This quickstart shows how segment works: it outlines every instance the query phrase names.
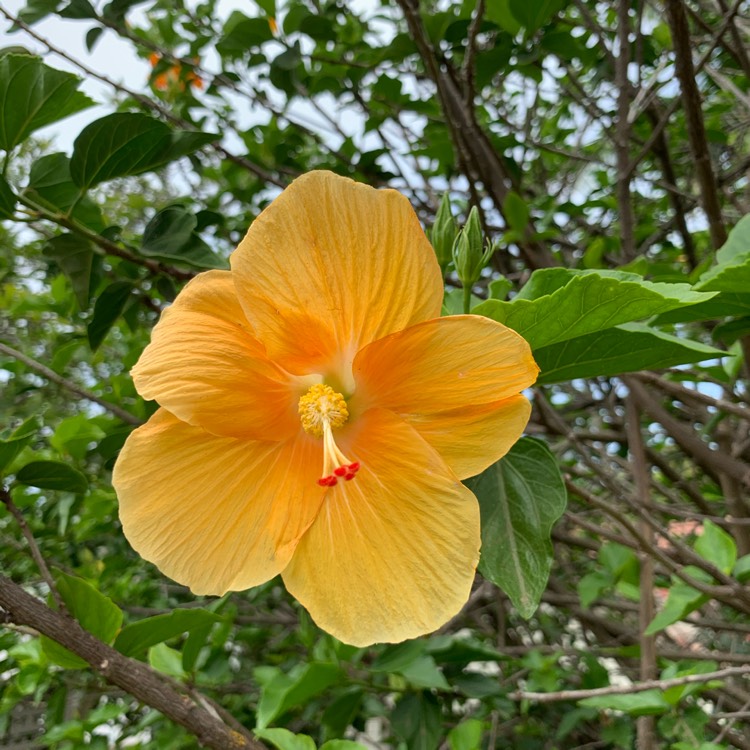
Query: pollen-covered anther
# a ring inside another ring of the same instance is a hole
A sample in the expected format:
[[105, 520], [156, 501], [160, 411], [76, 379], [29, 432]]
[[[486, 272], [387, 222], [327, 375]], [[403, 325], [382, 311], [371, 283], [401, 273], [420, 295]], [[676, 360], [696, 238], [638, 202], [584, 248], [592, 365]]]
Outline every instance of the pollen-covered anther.
[[311, 387], [305, 395], [300, 398], [298, 406], [301, 423], [305, 431], [315, 437], [323, 438], [323, 474], [317, 483], [323, 487], [334, 487], [340, 478], [348, 482], [354, 478], [360, 467], [360, 463], [349, 459], [338, 447], [333, 436], [333, 429], [340, 427], [348, 421], [349, 413], [345, 398], [328, 385], [316, 384]]

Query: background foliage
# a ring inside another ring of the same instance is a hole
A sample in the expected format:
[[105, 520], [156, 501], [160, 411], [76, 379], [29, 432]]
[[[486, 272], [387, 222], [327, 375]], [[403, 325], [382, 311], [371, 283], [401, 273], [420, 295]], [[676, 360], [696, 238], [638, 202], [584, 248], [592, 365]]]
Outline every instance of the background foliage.
[[[30, 0], [18, 15], [0, 6], [14, 30], [0, 54], [0, 465], [3, 506], [0, 511], [0, 742], [9, 745], [37, 706], [28, 735], [46, 747], [268, 747], [343, 750], [359, 747], [470, 750], [481, 748], [750, 748], [750, 588], [750, 393], [750, 226], [748, 196], [750, 113], [750, 4], [737, 0], [542, 0], [388, 1], [256, 0], [230, 12], [216, 2]], [[483, 506], [483, 556], [474, 592], [461, 614], [433, 636], [394, 646], [354, 650], [321, 633], [277, 582], [219, 599], [198, 599], [135, 556], [120, 532], [109, 470], [128, 432], [150, 414], [128, 376], [161, 310], [200, 269], [221, 268], [255, 216], [295, 174], [320, 167], [405, 193], [429, 228], [445, 192], [460, 225], [472, 206], [497, 250], [466, 298], [447, 251], [454, 231], [446, 213], [431, 236], [445, 271], [447, 313], [470, 307], [526, 335], [542, 368], [528, 434], [505, 459], [469, 483]], [[120, 36], [153, 70], [138, 90], [130, 90], [44, 37], [36, 24], [53, 15], [82, 24], [90, 50]], [[91, 117], [68, 153], [57, 150], [45, 127], [94, 104], [80, 89], [81, 78], [106, 84], [108, 115]]]

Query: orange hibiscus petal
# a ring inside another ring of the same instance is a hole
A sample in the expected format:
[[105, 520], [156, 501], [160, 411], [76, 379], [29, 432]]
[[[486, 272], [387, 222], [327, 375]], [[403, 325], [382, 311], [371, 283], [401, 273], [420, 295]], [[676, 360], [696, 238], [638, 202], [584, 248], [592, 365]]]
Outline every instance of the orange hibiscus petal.
[[427, 415], [411, 414], [408, 420], [424, 439], [437, 450], [460, 480], [478, 474], [505, 455], [521, 436], [528, 422], [531, 411], [531, 404], [523, 395], [517, 395], [499, 402], [450, 410]]
[[440, 457], [410, 426], [385, 410], [372, 410], [339, 434], [343, 450], [362, 467], [354, 480], [337, 484], [327, 492], [320, 514], [300, 542], [282, 577], [288, 589], [308, 611], [319, 626], [346, 643], [362, 647], [377, 642], [397, 642], [434, 631], [460, 610], [469, 595], [479, 555], [480, 539], [479, 506], [473, 494], [459, 482]]
[[440, 271], [433, 251], [407, 199], [394, 190], [377, 190], [326, 171], [315, 171], [296, 179], [254, 222], [230, 260], [241, 304], [270, 357], [294, 373], [318, 372], [337, 375], [346, 382], [352, 358], [361, 346], [405, 327], [439, 315], [443, 289]]
[[164, 311], [152, 334], [152, 340], [131, 372], [137, 390], [145, 399], [153, 399], [185, 422], [200, 426], [217, 435], [255, 439], [283, 440], [298, 430], [297, 401], [308, 386], [269, 361], [261, 344], [256, 340], [237, 300], [230, 271], [210, 271], [196, 277], [182, 290], [171, 307]]
[[539, 371], [528, 344], [520, 335], [500, 324], [480, 316], [463, 315], [441, 318], [419, 324], [370, 344], [357, 354], [353, 369], [357, 389], [349, 407], [353, 417], [372, 407], [386, 408], [400, 415], [417, 429], [438, 451], [460, 477], [471, 476], [477, 466], [484, 468], [503, 455], [520, 436], [524, 426], [523, 414], [529, 410], [514, 399], [504, 416], [495, 412], [499, 403], [517, 396], [521, 390], [533, 384]]
[[322, 452], [316, 442], [303, 435], [285, 443], [262, 443], [215, 436], [182, 422], [162, 408], [144, 425], [129, 435], [113, 470], [113, 482], [120, 504], [120, 517], [126, 537], [139, 555], [155, 564], [165, 575], [191, 588], [197, 594], [222, 594], [229, 590], [241, 590], [267, 581], [284, 569], [299, 539], [317, 515], [323, 496], [317, 484]]

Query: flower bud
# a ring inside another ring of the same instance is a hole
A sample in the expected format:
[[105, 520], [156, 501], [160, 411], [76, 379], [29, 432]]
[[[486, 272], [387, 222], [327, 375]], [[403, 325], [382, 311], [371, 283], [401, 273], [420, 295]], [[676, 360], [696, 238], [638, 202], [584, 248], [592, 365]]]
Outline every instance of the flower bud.
[[452, 214], [449, 196], [446, 191], [442, 197], [435, 221], [430, 232], [430, 240], [435, 251], [440, 266], [444, 268], [450, 263], [452, 256], [452, 250], [458, 230], [456, 222]]
[[494, 246], [489, 243], [485, 246], [477, 207], [472, 207], [467, 222], [458, 234], [453, 246], [452, 254], [457, 273], [464, 287], [469, 288], [475, 284], [480, 277], [482, 271], [495, 250]]

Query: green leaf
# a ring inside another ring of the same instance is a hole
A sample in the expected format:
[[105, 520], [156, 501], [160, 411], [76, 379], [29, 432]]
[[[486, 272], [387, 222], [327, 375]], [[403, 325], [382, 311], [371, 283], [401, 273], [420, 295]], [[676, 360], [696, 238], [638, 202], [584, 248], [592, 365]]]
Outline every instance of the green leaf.
[[263, 687], [257, 710], [257, 726], [264, 729], [275, 719], [289, 709], [305, 704], [313, 697], [340, 681], [343, 675], [338, 665], [327, 663], [311, 663], [300, 665], [288, 674], [279, 674]]
[[750, 580], [750, 553], [739, 558], [736, 563], [732, 574], [740, 583], [744, 583]]
[[218, 139], [218, 135], [199, 132], [176, 132], [160, 121], [139, 113], [114, 113], [97, 120], [84, 128], [75, 141], [70, 166], [71, 177], [75, 184], [85, 189], [104, 181], [128, 175], [134, 175], [153, 170], [181, 157], [189, 154]]
[[438, 747], [442, 733], [442, 726], [440, 706], [434, 696], [427, 692], [416, 693], [409, 693], [403, 696], [396, 706], [391, 715], [391, 725], [394, 732], [405, 740], [409, 750], [434, 750]]
[[88, 337], [91, 350], [95, 351], [102, 342], [110, 329], [122, 312], [134, 288], [129, 282], [119, 281], [113, 283], [106, 287], [96, 300], [92, 319], [88, 326]]
[[623, 711], [631, 716], [651, 715], [664, 713], [671, 708], [670, 704], [666, 701], [660, 690], [654, 689], [631, 694], [621, 695], [598, 696], [579, 700], [579, 705], [593, 708]]
[[510, 0], [494, 0], [487, 5], [486, 12], [487, 19], [498, 25], [503, 30], [512, 35], [517, 34], [521, 27], [515, 16], [511, 11], [510, 6]]
[[731, 316], [741, 316], [750, 315], [750, 294], [744, 294], [721, 292], [711, 299], [691, 306], [670, 311], [655, 318], [654, 322], [658, 325], [701, 320], [721, 319]]
[[554, 383], [573, 379], [615, 375], [642, 370], [664, 368], [726, 356], [726, 352], [691, 340], [670, 335], [641, 324], [630, 323], [542, 348], [534, 352], [534, 357], [541, 370], [537, 383]]
[[703, 534], [695, 541], [694, 549], [699, 555], [713, 564], [720, 570], [726, 574], [731, 573], [737, 559], [737, 548], [733, 537], [710, 520], [706, 520], [703, 525]]
[[148, 661], [151, 667], [158, 671], [180, 680], [184, 678], [185, 674], [182, 664], [182, 657], [180, 652], [167, 646], [163, 643], [158, 643], [149, 649], [148, 654]]
[[37, 56], [9, 54], [0, 57], [0, 148], [8, 152], [24, 140], [34, 131], [93, 105], [93, 101], [77, 90], [79, 79], [72, 74], [46, 66]]
[[437, 666], [433, 657], [425, 655], [397, 671], [415, 688], [449, 690], [450, 686], [442, 672]]
[[[103, 642], [109, 644], [114, 638], [122, 623], [123, 615], [119, 607], [87, 581], [56, 570], [54, 575], [58, 591], [68, 611], [84, 629]], [[42, 637], [42, 647], [49, 658], [61, 666], [72, 669], [88, 667], [88, 663], [50, 639]]]
[[398, 671], [406, 667], [425, 654], [426, 646], [426, 642], [420, 639], [416, 639], [397, 644], [388, 646], [380, 653], [371, 666], [371, 670], [375, 672], [391, 672]]
[[[672, 583], [666, 602], [645, 630], [645, 635], [652, 635], [662, 630], [670, 625], [683, 619], [708, 601], [708, 597], [679, 579]], [[710, 576], [700, 569], [688, 565], [684, 571], [698, 580], [710, 582]]]
[[273, 39], [273, 35], [267, 18], [251, 18], [238, 11], [233, 11], [224, 25], [224, 33], [215, 46], [221, 56], [230, 60], [249, 54], [253, 48]]
[[44, 460], [31, 462], [20, 469], [16, 474], [16, 481], [21, 484], [42, 489], [69, 491], [79, 494], [85, 492], [88, 486], [88, 482], [85, 476], [71, 466], [61, 462]]
[[507, 222], [512, 229], [520, 233], [524, 232], [528, 223], [530, 214], [529, 209], [523, 198], [514, 191], [510, 191], [503, 202], [503, 213]]
[[33, 440], [39, 428], [39, 419], [36, 415], [26, 420], [9, 434], [7, 438], [0, 440], [0, 472], [10, 465], [27, 445]]
[[450, 731], [448, 735], [448, 741], [450, 746], [450, 750], [481, 750], [484, 727], [483, 722], [477, 719], [468, 719], [461, 722]]
[[521, 26], [525, 27], [529, 35], [548, 22], [565, 4], [564, 0], [510, 0], [509, 5], [511, 12]]
[[307, 735], [295, 734], [286, 729], [280, 728], [255, 728], [253, 733], [262, 740], [270, 743], [279, 750], [316, 750], [315, 742]]
[[144, 232], [141, 253], [146, 256], [165, 261], [176, 261], [200, 268], [215, 268], [226, 267], [226, 265], [195, 232], [198, 221], [196, 216], [181, 205], [174, 205], [160, 211], [151, 219]]
[[689, 285], [646, 282], [638, 275], [614, 271], [593, 270], [581, 271], [554, 268], [536, 270], [514, 301], [488, 300], [475, 308], [473, 312], [483, 315], [506, 325], [521, 334], [535, 350], [539, 348], [614, 327], [620, 324], [643, 319], [676, 308], [692, 305], [711, 298], [692, 290]]
[[91, 292], [91, 283], [94, 258], [94, 248], [90, 242], [77, 234], [63, 234], [49, 240], [43, 251], [45, 256], [56, 263], [71, 283], [80, 310], [88, 309]]
[[139, 656], [145, 653], [150, 647], [180, 635], [200, 629], [222, 620], [219, 615], [204, 609], [179, 609], [167, 614], [153, 616], [127, 625], [122, 629], [115, 640], [114, 647], [126, 656]]
[[750, 214], [741, 219], [729, 234], [726, 242], [716, 253], [717, 264], [704, 273], [695, 288], [700, 290], [739, 293], [747, 294], [750, 289]]
[[70, 172], [70, 159], [63, 153], [53, 153], [41, 157], [33, 163], [30, 172], [28, 185], [24, 192], [25, 196], [41, 206], [73, 218], [100, 233], [105, 227], [100, 208], [89, 198], [83, 195], [84, 191], [73, 183]]
[[478, 476], [466, 481], [467, 486], [476, 494], [480, 504], [482, 532], [482, 547], [479, 571], [507, 594], [522, 616], [528, 618], [534, 613], [545, 588], [553, 560], [553, 552], [550, 536], [552, 527], [565, 510], [567, 497], [556, 459], [544, 443], [530, 438], [521, 438], [507, 455]]
[[321, 720], [326, 736], [341, 736], [360, 713], [364, 691], [359, 687], [348, 687], [335, 698], [327, 703]]
[[16, 196], [10, 186], [4, 178], [0, 175], [0, 220], [7, 219], [12, 219], [14, 215], [15, 207], [17, 200]]
[[578, 582], [577, 588], [582, 607], [587, 608], [605, 591], [612, 587], [615, 582], [614, 578], [609, 572], [593, 571], [583, 576]]
[[357, 742], [349, 740], [336, 739], [334, 740], [330, 740], [324, 743], [320, 748], [320, 750], [369, 750], [366, 746]]
[[513, 289], [513, 283], [505, 277], [500, 277], [489, 282], [488, 287], [490, 298], [502, 301], [505, 300], [508, 294]]

